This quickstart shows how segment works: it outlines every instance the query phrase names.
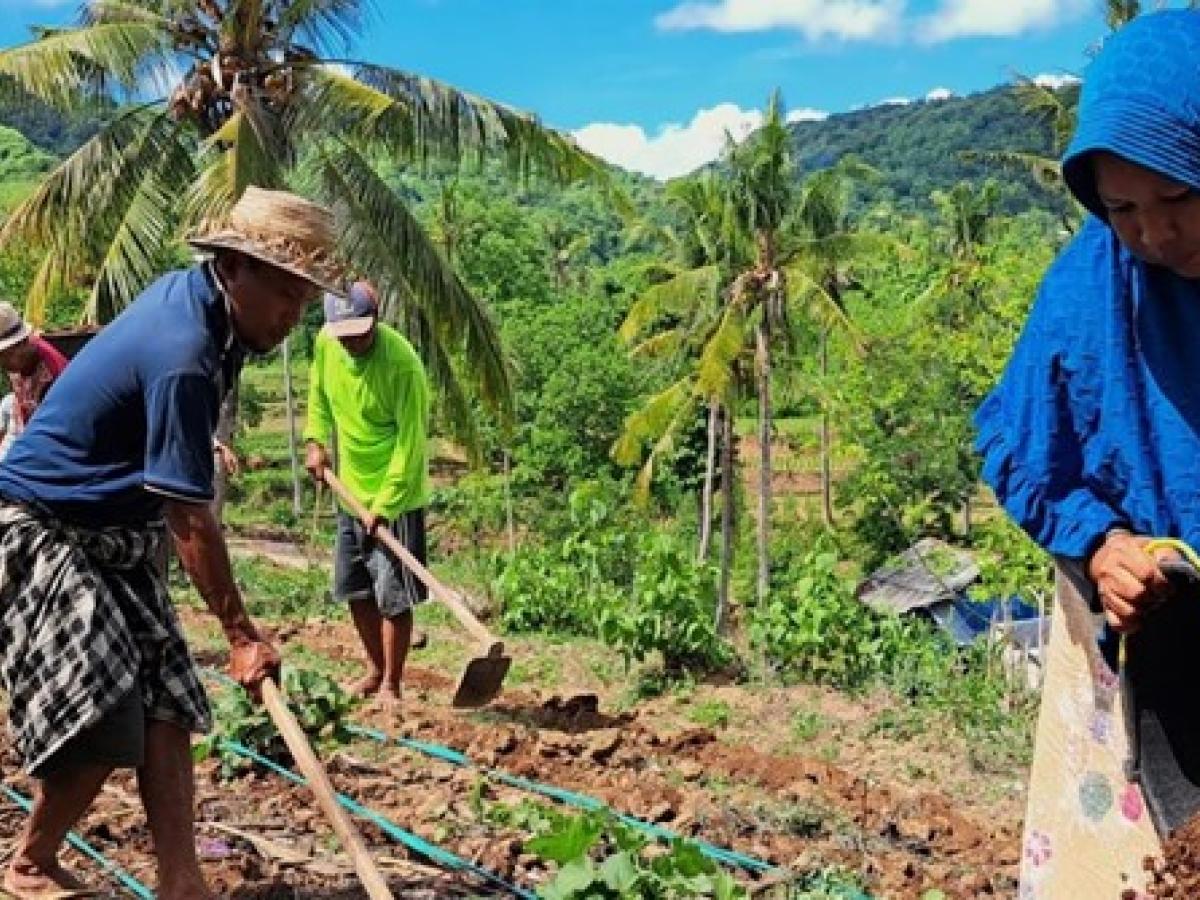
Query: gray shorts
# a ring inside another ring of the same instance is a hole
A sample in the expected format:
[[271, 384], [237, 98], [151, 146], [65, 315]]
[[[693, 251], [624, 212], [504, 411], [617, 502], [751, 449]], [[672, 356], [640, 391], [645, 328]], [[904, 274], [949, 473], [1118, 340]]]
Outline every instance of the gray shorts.
[[[427, 588], [407, 567], [378, 540], [367, 536], [361, 522], [344, 511], [339, 511], [333, 570], [333, 597], [339, 601], [374, 600], [382, 615], [389, 618], [400, 615], [427, 598]], [[421, 508], [404, 513], [386, 527], [423, 566], [426, 562], [425, 511]]]
[[30, 774], [38, 778], [50, 777], [84, 765], [98, 765], [116, 768], [137, 768], [144, 764], [146, 718], [141, 690], [136, 686], [128, 693], [96, 723], [86, 728], [65, 743]]

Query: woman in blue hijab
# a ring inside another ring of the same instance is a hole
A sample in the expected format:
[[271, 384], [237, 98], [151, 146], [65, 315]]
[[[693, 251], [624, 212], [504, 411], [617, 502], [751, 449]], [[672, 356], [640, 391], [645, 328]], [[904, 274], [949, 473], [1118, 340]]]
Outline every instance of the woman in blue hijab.
[[1062, 164], [1066, 184], [1092, 215], [1047, 273], [1024, 331], [1001, 382], [976, 414], [985, 477], [1010, 515], [1042, 546], [1087, 574], [1112, 628], [1123, 633], [1138, 629], [1145, 611], [1170, 591], [1163, 573], [1143, 547], [1149, 536], [1171, 536], [1200, 547], [1200, 12], [1177, 10], [1140, 16], [1110, 38], [1087, 72], [1080, 101], [1078, 130]]

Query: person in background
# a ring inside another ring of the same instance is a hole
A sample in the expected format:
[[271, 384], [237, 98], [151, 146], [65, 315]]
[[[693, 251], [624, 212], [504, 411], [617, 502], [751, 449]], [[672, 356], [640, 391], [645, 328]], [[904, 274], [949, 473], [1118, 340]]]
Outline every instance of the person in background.
[[14, 397], [14, 413], [11, 426], [6, 429], [6, 439], [10, 431], [13, 441], [23, 431], [54, 382], [67, 366], [67, 359], [26, 323], [10, 302], [0, 302], [0, 366], [8, 375]]
[[325, 324], [314, 345], [306, 430], [306, 467], [319, 483], [330, 463], [329, 447], [336, 434], [338, 477], [371, 514], [367, 522], [359, 522], [348, 510], [340, 509], [334, 561], [334, 599], [348, 603], [367, 657], [368, 673], [351, 688], [359, 696], [373, 696], [391, 705], [399, 701], [404, 667], [413, 638], [413, 606], [427, 597], [426, 587], [374, 537], [382, 529], [388, 529], [423, 564], [426, 556], [424, 509], [429, 499], [427, 428], [430, 394], [424, 367], [410, 343], [393, 328], [378, 321], [378, 298], [372, 285], [361, 281], [352, 285], [346, 297], [325, 295]]

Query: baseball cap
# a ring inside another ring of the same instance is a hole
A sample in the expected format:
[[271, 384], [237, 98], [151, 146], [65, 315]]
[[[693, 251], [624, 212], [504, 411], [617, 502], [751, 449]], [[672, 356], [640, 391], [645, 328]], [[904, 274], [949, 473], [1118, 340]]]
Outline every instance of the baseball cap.
[[324, 299], [325, 331], [331, 336], [337, 338], [352, 338], [367, 334], [375, 324], [378, 312], [378, 301], [373, 287], [367, 282], [360, 281], [353, 283], [344, 297], [333, 293], [326, 293]]

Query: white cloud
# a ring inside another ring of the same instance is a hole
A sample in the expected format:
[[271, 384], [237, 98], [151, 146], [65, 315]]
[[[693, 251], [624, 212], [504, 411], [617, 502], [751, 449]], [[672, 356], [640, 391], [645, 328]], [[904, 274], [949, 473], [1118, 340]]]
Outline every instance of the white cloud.
[[807, 121], [823, 121], [830, 115], [827, 111], [810, 108], [797, 109], [789, 110], [786, 117], [787, 123], [793, 123]]
[[886, 98], [879, 101], [875, 106], [901, 106], [908, 105], [912, 102], [911, 98], [899, 96], [896, 97]]
[[657, 26], [665, 30], [707, 29], [725, 32], [744, 32], [783, 29], [798, 31], [811, 41], [829, 37], [847, 40], [865, 40], [881, 38], [895, 32], [899, 27], [905, 0], [717, 0], [713, 2], [699, 2], [687, 0], [655, 18]]
[[1093, 6], [1090, 0], [984, 0], [941, 0], [941, 5], [935, 12], [917, 23], [916, 30], [919, 39], [931, 44], [963, 37], [982, 36], [1014, 36], [1031, 30], [1045, 29], [1087, 12]]
[[925, 100], [933, 102], [946, 100], [955, 96], [953, 91], [944, 87], [938, 87], [929, 91], [925, 96]]
[[[650, 136], [641, 126], [611, 123], [593, 123], [573, 132], [573, 136], [583, 148], [616, 165], [663, 180], [687, 174], [718, 158], [725, 146], [727, 133], [737, 140], [743, 140], [763, 123], [763, 113], [759, 110], [744, 110], [734, 103], [722, 103], [710, 109], [700, 110], [688, 124], [670, 123], [659, 128], [657, 134]], [[811, 109], [796, 109], [788, 113], [788, 121], [825, 118], [827, 113]]]
[[1080, 83], [1081, 79], [1077, 76], [1066, 73], [1042, 73], [1037, 75], [1032, 79], [1033, 83], [1043, 87], [1057, 90], [1066, 86]]

